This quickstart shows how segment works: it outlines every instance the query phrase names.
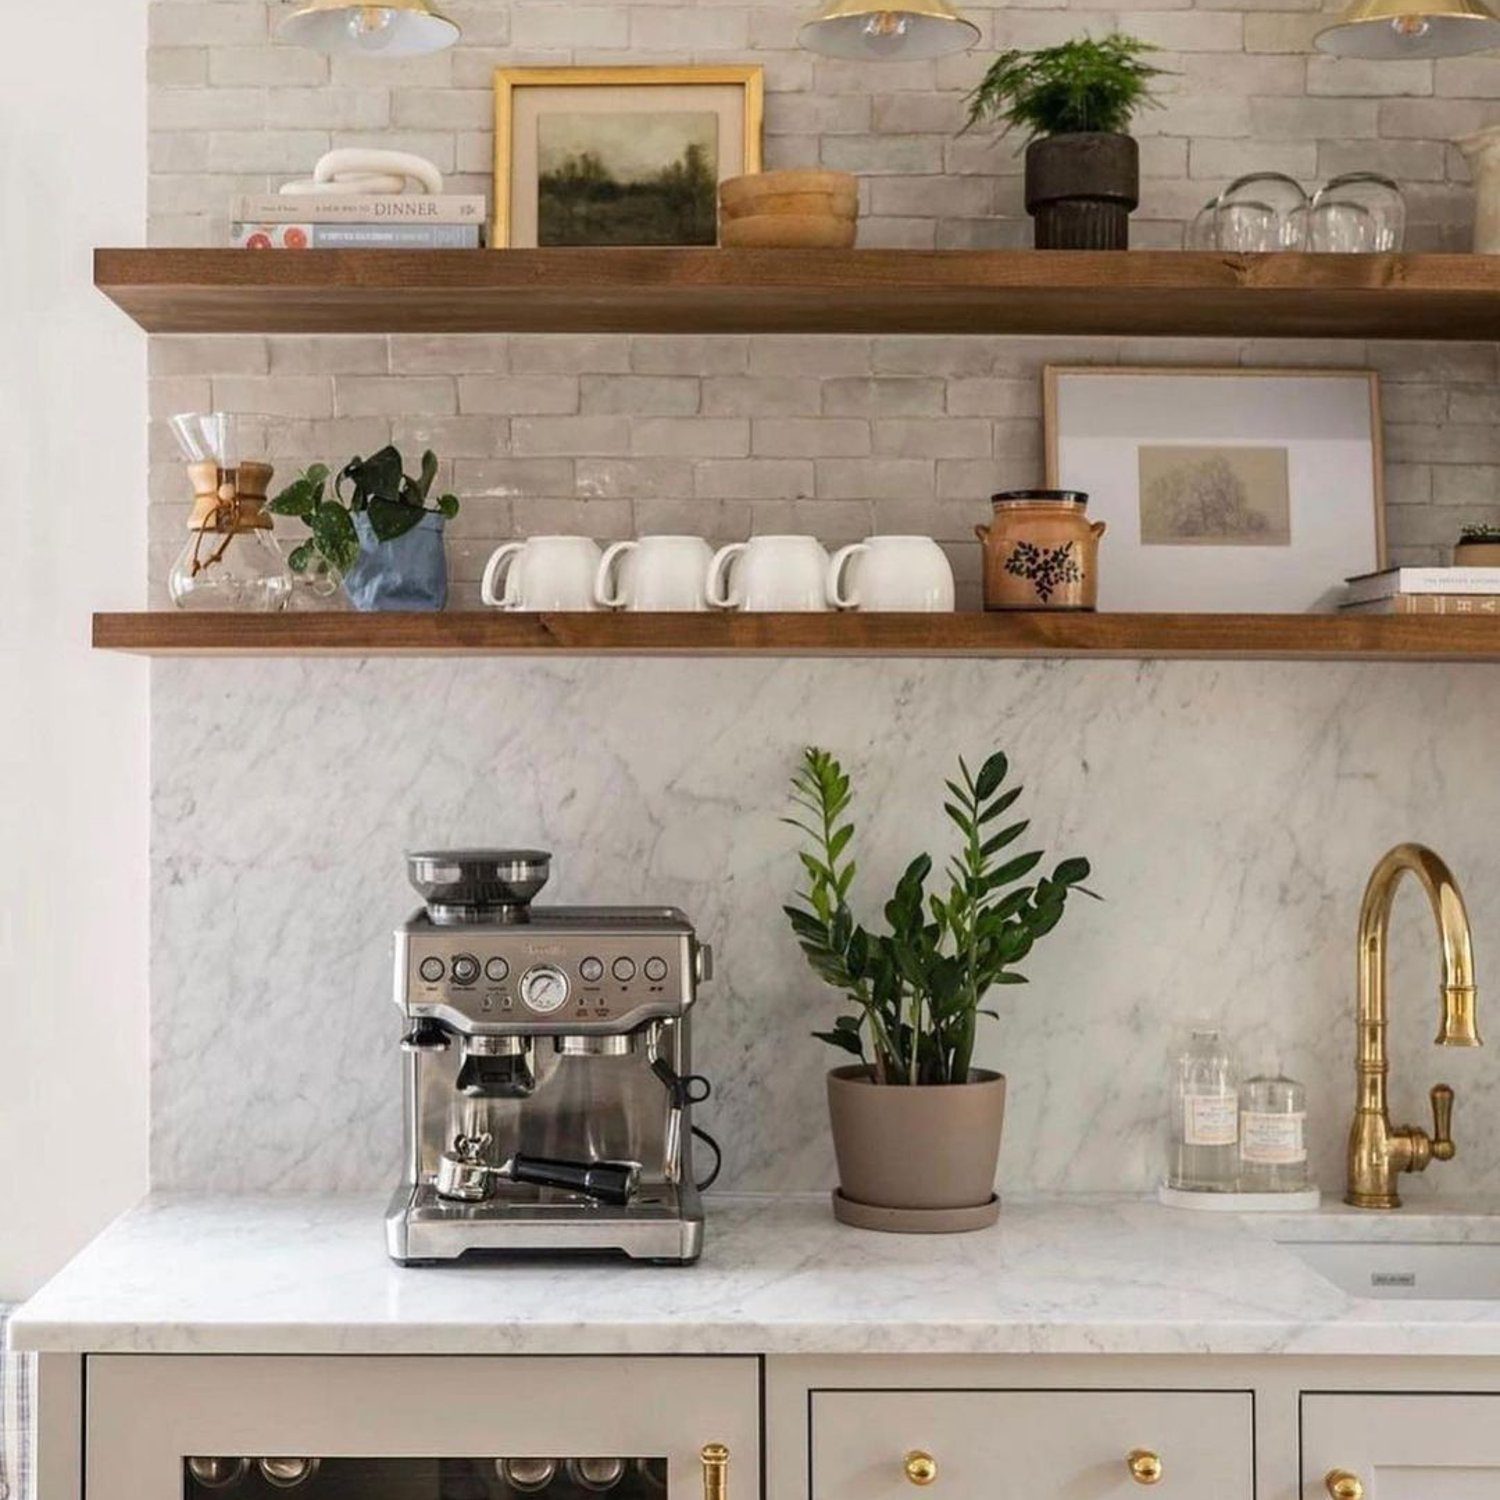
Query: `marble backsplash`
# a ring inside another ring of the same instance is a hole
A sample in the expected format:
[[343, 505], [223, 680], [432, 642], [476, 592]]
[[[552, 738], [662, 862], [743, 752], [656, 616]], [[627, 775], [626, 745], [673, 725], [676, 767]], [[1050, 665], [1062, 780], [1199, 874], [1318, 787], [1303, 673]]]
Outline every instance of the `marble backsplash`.
[[[1003, 1020], [985, 1030], [980, 1060], [1005, 1069], [1012, 1091], [1001, 1177], [1007, 1191], [1147, 1189], [1159, 1171], [1165, 1048], [1174, 1026], [1203, 1015], [1229, 1026], [1249, 1064], [1278, 1058], [1310, 1084], [1314, 1165], [1325, 1187], [1337, 1187], [1352, 1087], [1354, 924], [1365, 875], [1389, 843], [1419, 837], [1450, 859], [1469, 897], [1482, 987], [1494, 971], [1500, 902], [1500, 785], [1494, 775], [1496, 667], [1304, 663], [257, 660], [156, 663], [153, 668], [153, 1174], [158, 1187], [252, 1192], [375, 1189], [394, 1180], [399, 1144], [398, 1019], [389, 997], [389, 932], [413, 904], [402, 869], [407, 847], [453, 843], [540, 844], [556, 853], [551, 900], [679, 903], [718, 950], [718, 980], [704, 992], [696, 1035], [698, 1063], [718, 1084], [702, 1119], [726, 1144], [725, 1186], [818, 1189], [833, 1181], [821, 1081], [834, 1056], [807, 1035], [835, 1006], [808, 973], [778, 911], [795, 873], [794, 834], [776, 821], [800, 746], [817, 741], [840, 753], [857, 778], [862, 907], [870, 912], [911, 852], [946, 846], [939, 784], [956, 754], [1006, 747], [1028, 788], [1022, 804], [1041, 848], [1091, 857], [1104, 905], [1080, 902], [1029, 964], [1030, 986], [1001, 992]], [[1393, 966], [1395, 1101], [1404, 1117], [1426, 1119], [1425, 1088], [1444, 1077], [1458, 1088], [1459, 1159], [1413, 1186], [1413, 1195], [1499, 1192], [1500, 1068], [1493, 1052], [1434, 1052], [1436, 957], [1422, 902], [1402, 898]]]

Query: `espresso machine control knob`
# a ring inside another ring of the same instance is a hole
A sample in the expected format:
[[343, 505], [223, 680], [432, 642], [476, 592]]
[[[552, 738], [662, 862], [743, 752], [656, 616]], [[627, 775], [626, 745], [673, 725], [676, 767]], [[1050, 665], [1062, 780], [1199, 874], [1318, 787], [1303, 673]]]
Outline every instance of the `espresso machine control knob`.
[[520, 992], [523, 1003], [530, 1009], [541, 1014], [549, 1014], [558, 1010], [566, 1004], [569, 994], [569, 982], [564, 972], [551, 964], [539, 964], [526, 971], [520, 982]]

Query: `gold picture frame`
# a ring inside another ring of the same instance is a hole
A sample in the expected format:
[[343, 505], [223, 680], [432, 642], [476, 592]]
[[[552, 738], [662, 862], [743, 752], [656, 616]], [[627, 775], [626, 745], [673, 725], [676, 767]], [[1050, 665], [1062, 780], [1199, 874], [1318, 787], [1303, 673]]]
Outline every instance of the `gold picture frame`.
[[665, 103], [671, 91], [678, 91], [673, 103], [682, 102], [682, 91], [702, 88], [720, 120], [728, 119], [726, 90], [740, 94], [736, 129], [725, 130], [718, 138], [717, 179], [762, 171], [762, 139], [764, 115], [764, 71], [760, 65], [687, 65], [679, 66], [613, 66], [511, 67], [497, 69], [494, 78], [495, 100], [494, 188], [490, 243], [493, 248], [534, 247], [542, 242], [540, 188], [536, 190], [537, 203], [533, 209], [529, 192], [518, 202], [517, 166], [536, 173], [539, 185], [540, 146], [525, 133], [540, 120], [540, 91], [610, 90], [622, 102], [636, 90], [663, 89]]

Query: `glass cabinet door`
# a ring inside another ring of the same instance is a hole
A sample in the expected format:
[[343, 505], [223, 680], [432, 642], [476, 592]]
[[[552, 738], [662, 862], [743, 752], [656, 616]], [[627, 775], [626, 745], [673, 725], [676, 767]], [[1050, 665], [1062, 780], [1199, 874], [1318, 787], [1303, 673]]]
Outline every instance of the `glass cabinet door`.
[[757, 1359], [681, 1357], [422, 1357], [96, 1356], [87, 1361], [86, 1471], [89, 1500], [531, 1500], [758, 1500], [760, 1489], [760, 1373]]

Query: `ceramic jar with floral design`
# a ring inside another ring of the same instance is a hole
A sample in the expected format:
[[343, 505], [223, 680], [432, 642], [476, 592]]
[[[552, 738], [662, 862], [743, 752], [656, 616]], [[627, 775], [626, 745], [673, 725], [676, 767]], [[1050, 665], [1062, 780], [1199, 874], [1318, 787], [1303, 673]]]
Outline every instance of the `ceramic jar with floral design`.
[[1090, 610], [1096, 606], [1098, 542], [1105, 530], [1105, 522], [1090, 523], [1086, 516], [1087, 494], [1079, 491], [1034, 489], [1003, 492], [992, 496], [993, 516], [990, 526], [976, 526], [975, 532], [984, 549], [984, 601], [986, 610]]

